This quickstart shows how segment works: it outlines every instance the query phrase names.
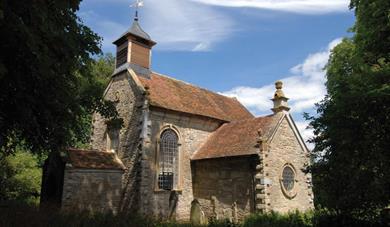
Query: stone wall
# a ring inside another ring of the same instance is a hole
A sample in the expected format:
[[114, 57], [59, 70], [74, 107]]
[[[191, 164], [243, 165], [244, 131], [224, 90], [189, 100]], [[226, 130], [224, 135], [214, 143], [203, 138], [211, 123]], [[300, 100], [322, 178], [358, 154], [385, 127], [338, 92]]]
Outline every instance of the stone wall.
[[62, 209], [71, 211], [78, 210], [85, 210], [99, 212], [111, 212], [116, 213], [119, 207], [121, 196], [121, 180], [123, 171], [119, 170], [91, 170], [75, 169], [66, 167], [64, 175], [64, 180], [62, 200]]
[[[198, 150], [212, 132], [217, 129], [220, 125], [219, 121], [184, 114], [155, 108], [151, 108], [150, 115], [150, 122], [148, 135], [151, 137], [146, 142], [143, 149], [143, 167], [144, 171], [142, 175], [141, 191], [142, 213], [149, 215], [152, 214], [156, 217], [163, 218], [169, 218], [188, 221], [190, 217], [191, 202], [194, 199], [192, 189], [192, 181], [191, 164], [190, 159], [193, 153]], [[180, 162], [179, 171], [179, 186], [176, 191], [166, 191], [157, 189], [157, 181], [156, 158], [157, 146], [160, 132], [167, 127], [171, 127], [179, 133], [179, 164]]]
[[[123, 175], [123, 186], [122, 184], [123, 193], [121, 203], [121, 210], [130, 211], [136, 211], [139, 207], [139, 193], [140, 173], [141, 169], [140, 162], [140, 153], [139, 149], [140, 139], [140, 135], [142, 128], [142, 115], [144, 100], [144, 92], [135, 75], [131, 75], [128, 71], [124, 71], [124, 72], [115, 76], [112, 80], [105, 94], [104, 98], [115, 102], [117, 110], [124, 123], [119, 134], [119, 147], [117, 151], [115, 151], [126, 167], [126, 171]], [[91, 140], [92, 146], [94, 149], [103, 150], [107, 150], [107, 126], [104, 118], [96, 113], [93, 118], [93, 132]]]
[[234, 157], [195, 161], [193, 163], [193, 167], [194, 179], [193, 184], [194, 196], [199, 202], [206, 218], [229, 219], [235, 221], [243, 220], [243, 217], [255, 211], [254, 183], [255, 167], [257, 163], [257, 156], [250, 156], [248, 157]]
[[[207, 139], [209, 135], [221, 125], [220, 121], [208, 118], [186, 114], [148, 106], [147, 94], [135, 76], [128, 72], [124, 72], [115, 76], [109, 86], [104, 98], [116, 102], [116, 107], [120, 116], [124, 121], [124, 125], [119, 134], [119, 147], [117, 153], [127, 169], [122, 178], [122, 193], [120, 201], [120, 209], [129, 212], [135, 211], [146, 215], [151, 215], [161, 218], [169, 218], [188, 221], [190, 217], [191, 202], [197, 197], [207, 215], [211, 215], [211, 203], [218, 205], [217, 215], [221, 217], [232, 217], [232, 205], [236, 202], [235, 208], [238, 220], [248, 213], [254, 211], [253, 197], [260, 196], [265, 210], [273, 210], [283, 212], [296, 209], [305, 210], [313, 207], [310, 175], [305, 175], [301, 170], [309, 160], [306, 151], [301, 146], [286, 117], [269, 145], [260, 156], [253, 159], [256, 163], [260, 158], [261, 175], [254, 173], [257, 166], [247, 159], [237, 158], [233, 160], [199, 162], [202, 167], [198, 167], [198, 162], [193, 166], [198, 172], [192, 169], [190, 159], [193, 153], [199, 149]], [[157, 181], [156, 156], [160, 132], [167, 127], [171, 127], [179, 133], [179, 148], [180, 178], [179, 187], [174, 191], [168, 191], [158, 190], [156, 186]], [[295, 168], [297, 175], [295, 186], [297, 194], [294, 198], [287, 198], [281, 190], [280, 179], [282, 168], [287, 163], [292, 164]], [[92, 145], [94, 149], [107, 150], [107, 127], [105, 119], [96, 113], [93, 118], [93, 126]], [[264, 187], [259, 195], [247, 190], [258, 186]], [[198, 174], [202, 175], [198, 179], [205, 179], [206, 184], [197, 179], [193, 189], [193, 177]], [[253, 179], [253, 173], [262, 184], [254, 186]], [[220, 184], [208, 184], [221, 177]], [[235, 182], [241, 182], [236, 186], [228, 187]], [[210, 185], [216, 188], [206, 188]]]
[[[131, 76], [130, 77], [126, 71], [116, 76], [114, 76], [105, 94], [104, 99], [114, 101], [119, 115], [123, 120], [123, 126], [120, 132], [120, 149], [117, 151], [120, 158], [127, 158], [130, 154], [129, 150], [133, 150], [134, 146], [138, 143], [140, 128], [141, 115], [143, 102], [143, 93], [134, 81]], [[106, 119], [99, 114], [95, 112], [93, 119], [91, 142], [93, 148], [99, 150], [107, 150], [107, 130]]]
[[[292, 123], [285, 117], [282, 121], [280, 126], [276, 132], [265, 153], [264, 157], [264, 171], [266, 194], [266, 210], [271, 210], [279, 212], [286, 212], [296, 210], [304, 211], [313, 208], [313, 196], [311, 186], [311, 177], [308, 173], [307, 176], [302, 170], [309, 161], [308, 153], [301, 145], [296, 135], [293, 130]], [[295, 196], [291, 199], [283, 193], [280, 180], [284, 165], [288, 163], [294, 167], [296, 174], [296, 180], [292, 192]]]

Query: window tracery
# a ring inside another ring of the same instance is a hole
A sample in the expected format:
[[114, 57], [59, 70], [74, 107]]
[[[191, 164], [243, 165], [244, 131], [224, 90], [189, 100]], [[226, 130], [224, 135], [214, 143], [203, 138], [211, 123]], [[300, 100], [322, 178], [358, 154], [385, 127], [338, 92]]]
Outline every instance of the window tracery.
[[291, 164], [288, 163], [283, 166], [282, 171], [280, 177], [280, 183], [283, 194], [289, 199], [293, 199], [296, 195], [297, 193], [296, 187], [297, 177], [295, 169]]
[[159, 158], [158, 187], [159, 189], [168, 190], [172, 190], [176, 186], [178, 179], [178, 137], [175, 131], [171, 129], [167, 129], [162, 132], [160, 137], [159, 150]]

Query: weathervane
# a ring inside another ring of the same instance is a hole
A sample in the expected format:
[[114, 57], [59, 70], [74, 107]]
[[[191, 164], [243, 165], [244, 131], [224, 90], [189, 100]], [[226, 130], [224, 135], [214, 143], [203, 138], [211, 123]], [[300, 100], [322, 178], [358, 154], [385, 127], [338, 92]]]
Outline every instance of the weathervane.
[[135, 0], [135, 2], [134, 3], [130, 5], [130, 7], [134, 7], [136, 9], [135, 13], [135, 17], [134, 20], [137, 21], [138, 21], [138, 10], [140, 6], [141, 8], [144, 4], [143, 0]]

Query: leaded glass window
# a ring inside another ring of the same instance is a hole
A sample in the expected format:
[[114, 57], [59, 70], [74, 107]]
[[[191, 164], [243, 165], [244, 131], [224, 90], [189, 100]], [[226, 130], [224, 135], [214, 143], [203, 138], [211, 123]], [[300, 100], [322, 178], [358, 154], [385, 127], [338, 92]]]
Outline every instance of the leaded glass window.
[[166, 129], [161, 135], [160, 141], [159, 158], [159, 166], [158, 181], [158, 185], [159, 189], [169, 190], [173, 189], [177, 181], [178, 175], [178, 137], [176, 133], [170, 129]]
[[290, 191], [292, 190], [294, 186], [295, 176], [294, 170], [289, 166], [285, 166], [282, 173], [282, 180], [283, 186], [286, 191]]

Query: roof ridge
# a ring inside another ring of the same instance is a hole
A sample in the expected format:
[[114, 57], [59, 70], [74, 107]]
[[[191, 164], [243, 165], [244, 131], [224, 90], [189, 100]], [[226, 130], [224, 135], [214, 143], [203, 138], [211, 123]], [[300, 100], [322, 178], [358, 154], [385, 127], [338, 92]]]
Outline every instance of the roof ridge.
[[[231, 97], [224, 95], [223, 95], [219, 92], [215, 92], [211, 90], [201, 87], [197, 85], [192, 84], [188, 82], [171, 77], [170, 76], [159, 73], [152, 71], [153, 74], [169, 79], [173, 81], [187, 85], [200, 90], [208, 93], [214, 95], [214, 96], [223, 98], [223, 99], [231, 101], [236, 103], [241, 106], [242, 110], [243, 109], [253, 117], [254, 117], [252, 113], [235, 97]], [[209, 99], [210, 102], [213, 102], [218, 109], [218, 111], [222, 113], [222, 114], [226, 114], [224, 110], [215, 102], [215, 99]]]
[[270, 117], [274, 117], [276, 114], [273, 113], [268, 115], [262, 116], [258, 116], [256, 117], [243, 119], [231, 121], [227, 123], [239, 123], [243, 122], [252, 121], [254, 120], [266, 118]]
[[160, 76], [165, 77], [172, 80], [183, 83], [190, 86], [198, 88], [203, 90], [214, 94], [219, 96], [233, 100], [241, 104], [236, 97], [231, 97], [224, 95], [223, 95], [218, 92], [213, 91], [209, 89], [202, 87], [198, 85], [193, 84], [186, 81], [180, 80], [164, 74], [158, 73], [154, 71], [152, 71], [152, 73]]
[[152, 105], [181, 112], [204, 116], [224, 121], [231, 121], [237, 119], [252, 118], [254, 117], [238, 100], [201, 87], [157, 72], [152, 71], [149, 78], [144, 77], [137, 75], [143, 85], [150, 88], [150, 103]]

